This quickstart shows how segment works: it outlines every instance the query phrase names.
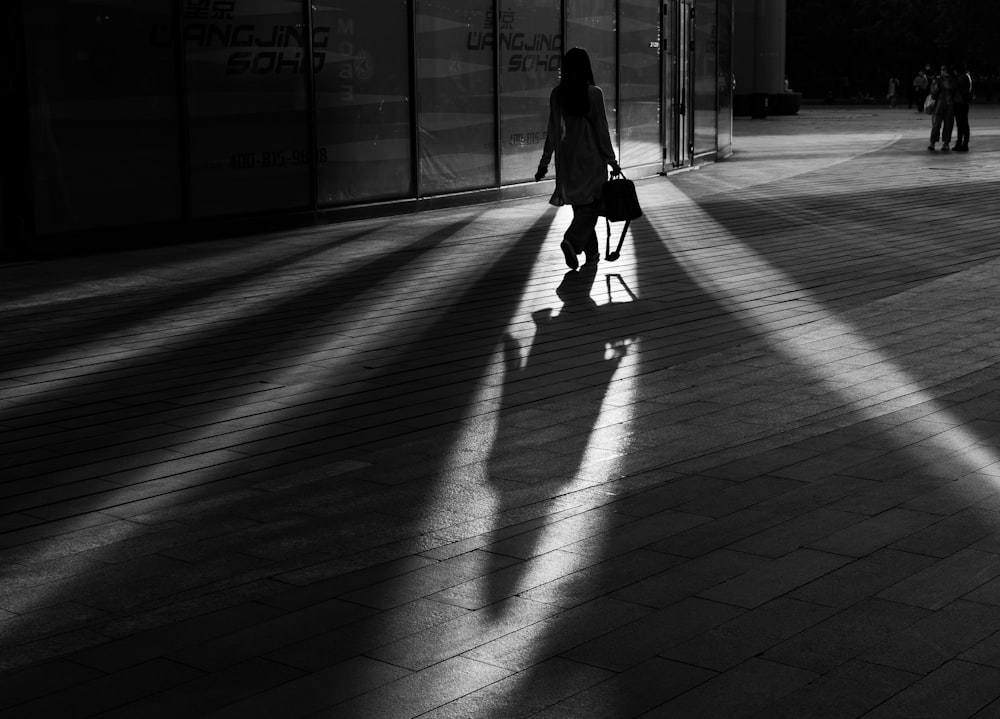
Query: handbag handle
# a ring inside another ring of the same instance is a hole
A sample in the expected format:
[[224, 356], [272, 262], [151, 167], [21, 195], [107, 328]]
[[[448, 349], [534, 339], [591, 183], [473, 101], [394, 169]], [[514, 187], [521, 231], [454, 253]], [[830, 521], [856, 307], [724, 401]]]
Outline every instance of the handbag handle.
[[608, 261], [616, 261], [620, 256], [620, 251], [630, 224], [630, 220], [626, 220], [621, 234], [618, 243], [616, 250], [612, 253], [610, 250], [611, 224], [606, 216], [607, 235], [606, 240], [606, 254], [605, 259]]

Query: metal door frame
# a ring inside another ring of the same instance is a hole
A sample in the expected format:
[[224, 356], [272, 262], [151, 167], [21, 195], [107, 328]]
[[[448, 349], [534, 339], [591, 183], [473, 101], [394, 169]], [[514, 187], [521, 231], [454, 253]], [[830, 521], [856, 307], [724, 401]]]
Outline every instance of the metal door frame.
[[695, 0], [666, 0], [662, 5], [662, 45], [668, 52], [662, 52], [663, 98], [663, 137], [664, 153], [663, 172], [693, 164], [693, 126], [691, 69], [693, 65]]

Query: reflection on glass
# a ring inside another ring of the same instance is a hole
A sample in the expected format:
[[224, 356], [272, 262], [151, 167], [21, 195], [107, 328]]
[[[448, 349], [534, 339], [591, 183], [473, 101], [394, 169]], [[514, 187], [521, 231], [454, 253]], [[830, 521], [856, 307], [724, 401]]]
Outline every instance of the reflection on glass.
[[34, 0], [22, 3], [29, 98], [30, 144], [36, 231], [43, 233], [179, 219], [181, 211], [181, 194], [176, 103], [173, 97], [175, 78], [170, 33], [171, 3], [167, 0], [79, 3], [68, 3], [63, 0]]
[[309, 206], [310, 142], [307, 117], [306, 83], [310, 65], [305, 48], [307, 40], [302, 8], [298, 3], [268, 4], [238, 0], [229, 2], [185, 2], [182, 18], [188, 92], [192, 211], [195, 216], [232, 214]]
[[558, 83], [558, 73], [562, 52], [562, 39], [560, 33], [560, 0], [509, 0], [501, 4], [499, 35], [500, 47], [500, 124], [502, 183], [510, 183], [530, 180], [535, 173], [544, 143], [549, 94]]
[[621, 164], [625, 166], [662, 163], [660, 119], [660, 72], [661, 57], [658, 45], [660, 37], [660, 7], [645, 0], [620, 0], [620, 95], [619, 106], [621, 133]]
[[565, 49], [580, 47], [586, 49], [591, 59], [596, 83], [604, 93], [610, 128], [612, 142], [617, 148], [618, 140], [616, 61], [616, 21], [614, 4], [605, 0], [566, 0], [566, 34]]
[[317, 120], [319, 200], [321, 205], [412, 196], [409, 91], [409, 65], [406, 0], [313, 0], [313, 26]]
[[716, 141], [718, 112], [717, 103], [718, 81], [718, 28], [716, 22], [716, 0], [696, 0], [695, 51], [693, 76], [694, 90], [694, 146], [696, 154], [712, 152], [716, 149]]
[[420, 193], [425, 195], [496, 186], [495, 155], [496, 139], [494, 111], [494, 19], [491, 0], [420, 0], [416, 8], [416, 34]]

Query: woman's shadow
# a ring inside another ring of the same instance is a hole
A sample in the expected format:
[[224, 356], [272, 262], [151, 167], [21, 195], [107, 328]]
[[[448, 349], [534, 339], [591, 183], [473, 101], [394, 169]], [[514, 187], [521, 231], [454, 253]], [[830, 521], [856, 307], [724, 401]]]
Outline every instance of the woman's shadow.
[[544, 537], [561, 497], [581, 473], [591, 435], [600, 416], [607, 388], [635, 339], [629, 317], [635, 310], [638, 299], [618, 275], [606, 275], [608, 296], [626, 297], [629, 301], [600, 303], [593, 297], [598, 268], [596, 262], [566, 273], [556, 292], [563, 305], [556, 312], [551, 308], [533, 312], [534, 335], [526, 356], [516, 339], [509, 335], [504, 340], [506, 370], [495, 437], [487, 466], [490, 485], [496, 500], [495, 525], [487, 549], [494, 564], [488, 575], [487, 596], [482, 598], [499, 618], [507, 600], [533, 587], [538, 579], [532, 576], [532, 560], [552, 550]]

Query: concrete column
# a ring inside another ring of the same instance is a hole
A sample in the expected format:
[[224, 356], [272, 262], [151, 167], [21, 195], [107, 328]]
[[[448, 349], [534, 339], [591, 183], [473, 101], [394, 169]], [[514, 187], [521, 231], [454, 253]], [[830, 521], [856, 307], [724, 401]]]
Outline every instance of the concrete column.
[[754, 0], [755, 9], [754, 42], [754, 93], [776, 94], [784, 91], [786, 30], [786, 0]]
[[735, 114], [749, 114], [755, 117], [766, 117], [767, 113], [786, 114], [797, 112], [800, 96], [785, 94], [786, 18], [786, 0], [734, 0], [734, 39], [733, 46], [736, 87], [734, 101]]

